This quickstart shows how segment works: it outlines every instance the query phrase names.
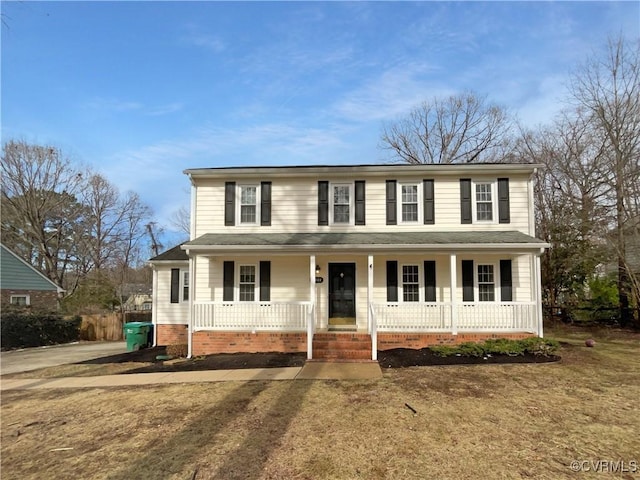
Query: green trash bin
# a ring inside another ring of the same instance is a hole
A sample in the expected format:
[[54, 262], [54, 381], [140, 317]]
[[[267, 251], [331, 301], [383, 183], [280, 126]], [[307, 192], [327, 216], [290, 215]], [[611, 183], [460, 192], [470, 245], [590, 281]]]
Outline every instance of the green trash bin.
[[124, 324], [123, 329], [128, 351], [136, 351], [142, 348], [147, 348], [150, 344], [150, 340], [153, 324], [148, 322], [129, 322]]

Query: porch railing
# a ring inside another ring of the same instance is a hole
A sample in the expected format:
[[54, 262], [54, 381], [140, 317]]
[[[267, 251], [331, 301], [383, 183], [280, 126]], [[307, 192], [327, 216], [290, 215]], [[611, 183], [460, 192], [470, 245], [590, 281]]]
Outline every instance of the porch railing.
[[193, 330], [225, 330], [248, 331], [254, 330], [293, 331], [306, 331], [311, 313], [312, 302], [262, 302], [258, 303], [248, 302], [193, 302]]
[[469, 331], [536, 331], [536, 311], [534, 302], [484, 303], [480, 302], [472, 303], [461, 303], [457, 305], [455, 319], [451, 314], [451, 303], [443, 302], [436, 303], [397, 303], [373, 304], [373, 311], [377, 326], [377, 330], [383, 332], [446, 332]]

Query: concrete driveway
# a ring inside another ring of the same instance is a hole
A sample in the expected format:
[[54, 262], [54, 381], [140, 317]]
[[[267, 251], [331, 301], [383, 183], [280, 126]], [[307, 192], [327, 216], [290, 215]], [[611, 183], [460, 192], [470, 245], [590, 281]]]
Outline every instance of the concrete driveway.
[[39, 347], [0, 353], [0, 374], [18, 373], [46, 367], [80, 362], [122, 353], [126, 353], [126, 342], [81, 342], [72, 344], [43, 347]]

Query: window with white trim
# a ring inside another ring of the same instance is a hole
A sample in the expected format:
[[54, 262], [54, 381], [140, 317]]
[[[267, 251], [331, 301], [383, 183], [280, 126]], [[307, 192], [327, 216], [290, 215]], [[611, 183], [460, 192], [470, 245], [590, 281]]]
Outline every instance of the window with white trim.
[[352, 217], [351, 213], [352, 209], [353, 193], [353, 184], [332, 184], [331, 189], [332, 193], [331, 198], [332, 203], [331, 207], [332, 217], [332, 223], [337, 224], [352, 224]]
[[189, 299], [189, 273], [188, 269], [187, 271], [182, 270], [182, 278], [183, 276], [182, 289], [183, 293], [182, 298], [183, 301], [188, 301]]
[[30, 304], [30, 296], [28, 295], [11, 295], [10, 298], [10, 302], [12, 305], [23, 306], [29, 306]]
[[403, 302], [420, 302], [420, 284], [419, 265], [402, 265], [402, 288]]
[[495, 204], [493, 190], [493, 182], [474, 182], [475, 201], [473, 202], [474, 210], [474, 217], [477, 222], [493, 222], [495, 217], [494, 212]]
[[419, 189], [417, 184], [401, 184], [400, 187], [401, 210], [400, 215], [401, 222], [419, 222]]
[[495, 295], [495, 286], [496, 286], [494, 265], [490, 264], [479, 264], [477, 267], [477, 276], [478, 300], [482, 302], [492, 302], [496, 300]]
[[256, 224], [258, 220], [259, 190], [258, 185], [238, 185], [239, 207], [239, 213], [238, 224]]
[[240, 265], [239, 270], [238, 281], [239, 301], [255, 301], [256, 297], [256, 289], [257, 283], [256, 272], [257, 270], [255, 265]]

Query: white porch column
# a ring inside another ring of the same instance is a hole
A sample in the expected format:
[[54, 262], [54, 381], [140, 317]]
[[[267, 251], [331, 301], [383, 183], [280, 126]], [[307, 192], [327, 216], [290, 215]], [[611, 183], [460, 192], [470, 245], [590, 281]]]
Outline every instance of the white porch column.
[[541, 282], [541, 261], [540, 256], [541, 252], [538, 254], [533, 254], [534, 272], [533, 278], [534, 276], [535, 287], [533, 291], [535, 294], [535, 299], [536, 305], [535, 309], [537, 317], [537, 333], [540, 338], [544, 337], [543, 336], [543, 318], [542, 305]]
[[194, 304], [196, 288], [195, 277], [195, 267], [196, 261], [195, 257], [189, 256], [189, 294], [188, 323], [188, 353], [187, 358], [192, 358], [192, 353], [193, 341], [192, 343], [193, 327], [194, 321], [193, 317], [195, 313]]
[[315, 313], [316, 285], [315, 281], [316, 273], [316, 259], [315, 255], [310, 255], [309, 274], [309, 278], [310, 284], [309, 289], [310, 311], [307, 320], [307, 359], [310, 360], [313, 358], [312, 352], [313, 346], [313, 338], [315, 317], [316, 317]]
[[450, 284], [451, 324], [452, 334], [457, 336], [457, 322], [458, 310], [456, 290], [457, 286], [457, 257], [455, 253], [450, 253]]
[[373, 255], [368, 255], [367, 266], [368, 266], [367, 271], [368, 272], [367, 279], [367, 308], [368, 330], [371, 335], [372, 345], [372, 360], [377, 360], [377, 327], [375, 324], [375, 319], [372, 312], [373, 304], [373, 280], [374, 276], [373, 263]]

